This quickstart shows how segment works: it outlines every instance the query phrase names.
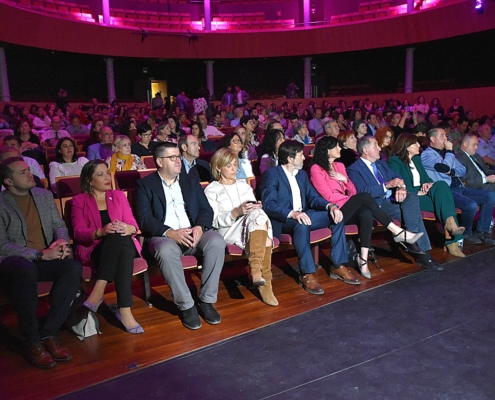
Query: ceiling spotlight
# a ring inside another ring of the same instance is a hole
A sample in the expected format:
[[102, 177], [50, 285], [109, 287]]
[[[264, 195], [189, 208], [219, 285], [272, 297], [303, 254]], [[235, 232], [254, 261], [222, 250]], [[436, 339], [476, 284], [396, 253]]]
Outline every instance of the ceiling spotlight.
[[475, 9], [479, 15], [484, 13], [484, 0], [475, 0]]

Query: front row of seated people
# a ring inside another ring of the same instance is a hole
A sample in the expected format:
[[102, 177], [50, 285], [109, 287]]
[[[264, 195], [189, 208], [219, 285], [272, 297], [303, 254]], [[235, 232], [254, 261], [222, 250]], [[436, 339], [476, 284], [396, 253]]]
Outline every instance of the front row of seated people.
[[[245, 249], [249, 262], [249, 276], [266, 304], [276, 306], [278, 302], [272, 290], [271, 256], [274, 238], [280, 239], [282, 233], [290, 233], [299, 259], [300, 285], [311, 294], [323, 294], [323, 289], [315, 277], [315, 267], [310, 248], [310, 232], [320, 228], [331, 228], [331, 278], [350, 284], [360, 284], [359, 278], [343, 264], [348, 262], [344, 224], [358, 223], [360, 251], [355, 264], [363, 277], [372, 277], [367, 264], [373, 219], [379, 220], [423, 267], [435, 270], [443, 269], [430, 255], [431, 246], [419, 210], [435, 211], [450, 236], [449, 246], [462, 232], [455, 215], [453, 192], [442, 178], [434, 183], [425, 172], [430, 166], [417, 155], [418, 142], [407, 134], [399, 138], [398, 151], [388, 165], [380, 159], [380, 147], [372, 136], [364, 136], [356, 149], [361, 157], [346, 170], [337, 160], [341, 155], [340, 145], [334, 137], [323, 137], [316, 146], [310, 181], [303, 167], [303, 144], [297, 141], [282, 142], [274, 132], [271, 154], [277, 164], [263, 172], [261, 186], [262, 202], [257, 201], [249, 185], [237, 179], [240, 154], [243, 150], [239, 135], [226, 136], [225, 144], [211, 159], [211, 171], [215, 180], [204, 190], [200, 186], [197, 159], [198, 138], [191, 135], [180, 138], [179, 145], [169, 142], [159, 143], [153, 148], [157, 171], [136, 183], [134, 216], [123, 193], [111, 190], [108, 164], [100, 160], [89, 161], [82, 169], [80, 181], [83, 193], [73, 198], [72, 219], [75, 235], [75, 260], [67, 257], [70, 253], [68, 231], [60, 217], [50, 192], [36, 187], [28, 166], [21, 157], [7, 158], [0, 163], [0, 179], [6, 189], [0, 196], [0, 285], [11, 297], [20, 322], [22, 338], [28, 360], [37, 367], [50, 368], [58, 361], [71, 360], [70, 351], [58, 344], [57, 333], [64, 321], [81, 280], [81, 263], [97, 268], [97, 280], [84, 306], [93, 311], [101, 304], [106, 284], [115, 281], [118, 304], [116, 316], [128, 333], [140, 333], [144, 331], [131, 313], [132, 299], [131, 285], [134, 259], [142, 254], [135, 235], [139, 228], [145, 240], [143, 254], [154, 257], [172, 292], [172, 299], [179, 309], [183, 325], [190, 329], [199, 329], [202, 324], [200, 316], [209, 324], [219, 324], [222, 318], [214, 306], [217, 300], [219, 278], [224, 262], [226, 242]], [[200, 254], [203, 258], [199, 302], [197, 306], [187, 285], [180, 256]], [[36, 317], [37, 281], [54, 281], [48, 318], [41, 330]], [[449, 150], [437, 153], [452, 164], [447, 170], [439, 168], [440, 158], [431, 168], [450, 177], [461, 173], [461, 167], [451, 159]], [[476, 146], [469, 137], [463, 143], [467, 155]], [[402, 221], [408, 230], [395, 226], [394, 219]], [[180, 154], [189, 156], [187, 171]], [[479, 191], [493, 195], [493, 189]], [[440, 131], [430, 137], [441, 136]], [[484, 232], [483, 220], [480, 229]]]

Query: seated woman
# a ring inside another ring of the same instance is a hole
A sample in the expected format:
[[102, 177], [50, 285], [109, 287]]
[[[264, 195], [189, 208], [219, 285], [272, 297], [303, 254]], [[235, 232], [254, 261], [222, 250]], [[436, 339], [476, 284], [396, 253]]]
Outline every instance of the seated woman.
[[105, 288], [108, 283], [114, 281], [116, 289], [119, 308], [116, 313], [116, 317], [121, 322], [128, 333], [138, 334], [144, 332], [143, 328], [135, 321], [130, 308], [133, 304], [131, 288], [134, 260], [141, 250], [139, 243], [133, 236], [138, 231], [138, 226], [134, 218], [125, 194], [120, 191], [111, 190], [111, 176], [106, 163], [101, 160], [91, 160], [83, 168], [80, 178], [82, 193], [73, 197], [72, 214], [72, 221], [76, 245], [74, 256], [84, 264], [93, 263], [98, 270], [98, 277], [93, 290], [83, 305], [95, 313], [103, 300]]
[[152, 141], [152, 134], [151, 130], [147, 130], [140, 127], [137, 134], [138, 141], [131, 145], [131, 153], [136, 155], [140, 157], [153, 155], [153, 150], [157, 142]]
[[236, 171], [236, 180], [243, 180], [247, 183], [247, 178], [254, 177], [254, 174], [252, 168], [251, 163], [249, 159], [245, 158], [245, 151], [243, 148], [243, 143], [241, 138], [236, 132], [230, 133], [220, 139], [218, 149], [225, 148], [232, 150], [238, 157], [238, 167]]
[[183, 129], [180, 128], [180, 123], [178, 117], [174, 115], [168, 115], [166, 121], [170, 127], [171, 137], [171, 138], [177, 140], [179, 136], [180, 136], [186, 133]]
[[295, 140], [304, 144], [305, 145], [312, 144], [313, 142], [312, 138], [309, 135], [309, 131], [304, 121], [300, 120], [300, 121], [294, 124], [292, 129], [293, 129], [294, 136], [292, 140]]
[[343, 131], [345, 132], [340, 132], [337, 138], [340, 149], [340, 157], [337, 161], [343, 164], [347, 168], [355, 162], [359, 157], [357, 150], [357, 140], [355, 135], [353, 131]]
[[211, 152], [216, 151], [217, 147], [217, 142], [215, 142], [205, 137], [205, 134], [200, 123], [198, 122], [194, 122], [190, 125], [191, 133], [191, 134], [197, 137], [200, 144], [201, 149], [205, 152]]
[[353, 121], [354, 122], [352, 126], [352, 128], [358, 140], [367, 134], [367, 126], [365, 121], [361, 119], [358, 119]]
[[84, 166], [89, 160], [85, 157], [77, 157], [76, 146], [74, 140], [68, 137], [65, 137], [58, 140], [56, 147], [56, 161], [50, 163], [49, 168], [49, 179], [52, 190], [56, 195], [56, 178], [62, 176], [79, 176]]
[[420, 155], [420, 146], [417, 135], [406, 133], [402, 133], [395, 144], [393, 150], [393, 156], [389, 159], [388, 164], [391, 169], [402, 176], [408, 192], [413, 192], [418, 194], [421, 210], [424, 211], [434, 212], [438, 219], [444, 224], [444, 228], [450, 237], [445, 239], [446, 246], [450, 254], [459, 257], [466, 256], [459, 250], [457, 241], [462, 239], [462, 235], [465, 229], [464, 227], [459, 227], [458, 224], [452, 191], [446, 182], [440, 181], [433, 183], [423, 166]]
[[91, 124], [91, 128], [90, 130], [89, 137], [84, 143], [83, 147], [83, 151], [87, 152], [88, 151], [88, 147], [92, 145], [100, 142], [100, 139], [99, 134], [100, 130], [103, 125], [103, 120], [98, 118], [99, 119], [94, 119]]
[[[166, 142], [177, 143], [177, 139], [173, 137], [171, 132], [170, 125], [165, 121], [163, 121], [158, 125], [157, 130], [156, 142]], [[142, 129], [149, 130], [146, 124], [140, 129]]]
[[394, 144], [394, 134], [392, 130], [388, 127], [381, 127], [375, 132], [375, 137], [381, 150], [380, 151], [380, 159], [386, 161], [387, 161], [391, 155]]
[[251, 143], [251, 137], [247, 129], [242, 125], [240, 125], [235, 128], [234, 133], [238, 134], [242, 141], [243, 147], [243, 156], [242, 158], [250, 160], [255, 160], [258, 158], [257, 151], [256, 147]]
[[281, 143], [285, 142], [285, 137], [284, 132], [278, 129], [274, 129], [267, 131], [264, 137], [261, 154], [263, 154], [260, 160], [260, 170], [261, 174], [267, 170], [273, 167], [278, 165], [278, 149]]
[[27, 119], [21, 119], [17, 125], [15, 132], [15, 135], [21, 139], [22, 142], [21, 151], [22, 152], [29, 150], [37, 149], [42, 145], [37, 135], [32, 132], [32, 127], [31, 122]]
[[249, 261], [248, 272], [253, 283], [258, 289], [264, 302], [269, 305], [277, 306], [278, 302], [273, 293], [272, 289], [271, 256], [273, 244], [273, 234], [270, 220], [262, 209], [261, 202], [257, 202], [252, 189], [247, 183], [235, 179], [238, 167], [238, 153], [229, 149], [221, 148], [214, 155], [211, 160], [212, 173], [216, 181], [209, 184], [205, 189], [205, 194], [214, 212], [213, 226], [223, 237], [227, 243], [234, 244], [246, 251]]
[[131, 154], [131, 144], [130, 139], [126, 136], [121, 135], [117, 135], [114, 140], [113, 144], [114, 150], [114, 154], [110, 157], [105, 160], [110, 167], [111, 172], [132, 170], [136, 170], [147, 169], [140, 157], [134, 154]]
[[377, 220], [393, 234], [395, 242], [415, 243], [421, 237], [423, 233], [414, 234], [405, 230], [394, 224], [392, 219], [381, 209], [369, 193], [358, 193], [355, 187], [348, 177], [344, 165], [336, 160], [340, 157], [341, 149], [336, 138], [327, 136], [323, 138], [316, 144], [312, 166], [310, 170], [310, 179], [315, 188], [324, 199], [331, 203], [336, 204], [340, 207], [343, 214], [343, 224], [358, 224], [358, 235], [360, 243], [360, 252], [355, 261], [363, 277], [370, 279], [371, 274], [368, 268], [368, 253], [371, 246], [371, 237], [373, 226], [373, 219]]

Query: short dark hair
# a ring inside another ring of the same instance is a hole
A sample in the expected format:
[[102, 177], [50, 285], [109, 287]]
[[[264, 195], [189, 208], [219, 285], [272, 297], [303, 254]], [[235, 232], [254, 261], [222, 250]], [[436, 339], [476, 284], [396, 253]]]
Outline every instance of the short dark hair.
[[357, 135], [359, 127], [361, 124], [365, 124], [366, 126], [366, 123], [364, 119], [357, 119], [359, 120], [354, 120], [352, 127], [353, 130]]
[[284, 165], [288, 164], [288, 157], [295, 158], [298, 153], [302, 152], [304, 148], [304, 144], [300, 142], [292, 140], [294, 141], [286, 141], [279, 146], [278, 153], [278, 161], [279, 165]]
[[22, 157], [18, 156], [19, 157], [10, 157], [0, 162], [0, 187], [4, 184], [4, 180], [8, 178], [11, 179], [13, 178], [13, 172], [10, 168], [10, 165], [15, 162], [24, 161]]
[[274, 124], [277, 123], [281, 125], [280, 121], [274, 120], [270, 120], [267, 125], [266, 127], [266, 131], [273, 130], [273, 129], [277, 129], [278, 128], [274, 128]]
[[22, 139], [21, 141], [20, 137], [13, 135], [8, 135], [3, 138], [4, 143], [9, 140], [15, 140], [18, 144], [20, 148], [22, 145]]
[[256, 119], [254, 115], [246, 115], [242, 117], [241, 117], [240, 121], [240, 125], [243, 126], [250, 120], [255, 120], [256, 122]]
[[194, 137], [194, 135], [190, 134], [185, 134], [180, 136], [179, 135], [179, 139], [177, 145], [181, 154], [185, 153], [184, 152], [183, 148], [182, 150], [182, 145], [186, 145], [187, 147], [187, 141], [188, 137]]
[[170, 142], [160, 142], [154, 147], [153, 152], [153, 158], [156, 164], [156, 162], [157, 158], [162, 156], [164, 153], [165, 149], [170, 148], [177, 148], [177, 144]]
[[77, 146], [75, 142], [72, 138], [68, 137], [63, 137], [58, 140], [56, 147], [56, 151], [55, 152], [56, 154], [55, 159], [56, 157], [56, 162], [61, 163], [65, 163], [63, 156], [60, 151], [61, 149], [62, 143], [65, 141], [70, 141], [74, 147], [74, 151], [71, 162], [76, 162], [78, 158], [77, 155]]
[[369, 147], [371, 143], [371, 140], [376, 140], [373, 136], [367, 135], [358, 140], [357, 146], [357, 150], [360, 156], [362, 156], [363, 152], [363, 150], [365, 147]]
[[296, 113], [291, 113], [289, 116], [289, 120], [299, 120], [299, 115]]
[[426, 134], [427, 130], [428, 132], [428, 127], [426, 123], [418, 123], [414, 128], [414, 133], [416, 134], [421, 132]]
[[88, 193], [92, 193], [90, 182], [97, 166], [103, 164], [108, 167], [105, 161], [98, 159], [94, 159], [96, 160], [91, 160], [86, 163], [83, 167], [80, 176], [80, 187], [82, 192]]
[[471, 140], [474, 138], [480, 139], [479, 138], [478, 134], [471, 132], [467, 132], [463, 137], [461, 141], [461, 147], [462, 145], [462, 144]]
[[460, 125], [465, 122], [469, 122], [468, 118], [467, 118], [463, 116], [459, 118], [458, 117], [457, 124], [458, 125]]

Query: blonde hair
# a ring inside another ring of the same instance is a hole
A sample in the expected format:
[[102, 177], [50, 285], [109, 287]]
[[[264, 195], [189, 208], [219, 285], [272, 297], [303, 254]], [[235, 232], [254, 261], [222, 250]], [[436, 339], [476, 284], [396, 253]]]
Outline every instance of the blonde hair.
[[238, 163], [238, 155], [231, 150], [227, 148], [221, 148], [216, 151], [212, 158], [210, 163], [211, 165], [211, 169], [213, 177], [218, 181], [221, 179], [220, 169], [224, 167], [230, 163], [234, 162], [234, 161]]
[[129, 137], [128, 137], [124, 135], [117, 135], [114, 137], [113, 146], [113, 151], [116, 152], [120, 149], [122, 145], [124, 140], [126, 139], [130, 140]]

